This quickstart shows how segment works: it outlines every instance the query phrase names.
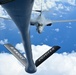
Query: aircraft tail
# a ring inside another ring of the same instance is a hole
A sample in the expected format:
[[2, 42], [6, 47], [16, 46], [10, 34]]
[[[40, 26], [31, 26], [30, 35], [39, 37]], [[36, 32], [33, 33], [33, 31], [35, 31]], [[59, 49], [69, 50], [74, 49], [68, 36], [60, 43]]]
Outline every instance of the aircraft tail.
[[17, 58], [23, 65], [24, 66], [26, 66], [27, 62], [26, 58], [15, 48], [10, 44], [4, 44], [5, 47]]
[[41, 1], [41, 10], [32, 10], [37, 12], [41, 13], [39, 14], [41, 15], [43, 11], [42, 8], [42, 0]]
[[49, 50], [36, 60], [35, 64], [37, 68], [41, 63], [42, 63], [54, 53], [59, 49], [61, 48], [58, 46], [54, 46]]

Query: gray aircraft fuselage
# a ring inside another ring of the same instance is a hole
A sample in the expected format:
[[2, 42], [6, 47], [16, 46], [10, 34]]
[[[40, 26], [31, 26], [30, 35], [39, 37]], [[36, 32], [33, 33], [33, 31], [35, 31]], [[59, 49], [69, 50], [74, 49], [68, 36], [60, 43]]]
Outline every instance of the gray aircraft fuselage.
[[30, 23], [29, 25], [30, 21], [30, 19], [32, 8], [34, 1], [35, 0], [15, 0], [13, 1], [2, 5], [3, 9], [4, 7], [5, 9], [15, 23], [20, 31], [22, 36], [24, 48], [26, 53], [27, 63], [25, 67], [26, 72], [31, 73], [37, 72], [36, 71], [36, 67], [33, 60], [32, 53], [31, 45], [30, 36], [29, 27]]

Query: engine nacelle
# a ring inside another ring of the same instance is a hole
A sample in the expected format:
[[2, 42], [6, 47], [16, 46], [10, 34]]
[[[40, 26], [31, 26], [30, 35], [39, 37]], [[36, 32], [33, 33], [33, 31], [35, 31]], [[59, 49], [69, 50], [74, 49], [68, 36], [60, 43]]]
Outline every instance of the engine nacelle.
[[53, 23], [49, 23], [48, 25], [47, 23], [47, 26], [51, 26], [52, 24]]

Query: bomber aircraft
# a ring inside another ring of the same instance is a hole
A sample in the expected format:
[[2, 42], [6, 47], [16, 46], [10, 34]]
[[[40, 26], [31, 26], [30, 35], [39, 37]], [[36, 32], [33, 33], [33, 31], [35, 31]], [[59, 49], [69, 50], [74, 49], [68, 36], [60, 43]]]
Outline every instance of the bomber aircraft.
[[45, 18], [42, 13], [42, 10], [35, 10], [36, 12], [40, 12], [40, 14], [36, 19], [32, 19], [31, 18], [30, 23], [32, 26], [36, 26], [36, 29], [39, 34], [41, 34], [45, 26], [50, 26], [54, 23], [63, 22], [72, 22], [76, 21], [76, 19], [72, 20], [50, 20]]
[[43, 16], [43, 12], [47, 12], [43, 10], [42, 7], [42, 1], [41, 3], [41, 10], [34, 10], [32, 11], [39, 12], [40, 13], [38, 17], [37, 15], [37, 18], [33, 19], [30, 20], [30, 25], [35, 26], [36, 26], [36, 29], [39, 34], [42, 33], [43, 30], [45, 26], [50, 26], [54, 23], [63, 22], [72, 22], [76, 21], [76, 19], [70, 20], [51, 20], [47, 19]]
[[59, 49], [60, 49], [60, 46], [54, 46], [45, 53], [34, 62], [32, 52], [31, 46], [30, 33], [29, 31], [30, 19], [31, 14], [34, 1], [35, 0], [0, 0], [0, 4], [7, 12], [10, 16], [11, 18], [17, 26], [20, 31], [22, 37], [23, 45], [26, 53], [26, 57], [25, 59], [24, 55], [21, 54], [15, 47], [8, 43], [3, 45], [19, 60], [25, 67], [25, 71], [28, 73], [35, 73], [37, 69], [37, 67], [49, 57]]

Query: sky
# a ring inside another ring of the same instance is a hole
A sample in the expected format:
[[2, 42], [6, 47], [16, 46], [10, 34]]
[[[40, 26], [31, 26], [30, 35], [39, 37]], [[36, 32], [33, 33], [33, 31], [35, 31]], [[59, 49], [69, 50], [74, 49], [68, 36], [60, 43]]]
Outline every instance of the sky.
[[[38, 34], [36, 30], [36, 27], [32, 26], [30, 26], [30, 32], [31, 44], [33, 55], [33, 57], [34, 61], [45, 52], [51, 48], [52, 46], [57, 45], [61, 46], [61, 48], [42, 64], [37, 68], [37, 72], [34, 74], [32, 75], [50, 75], [76, 75], [76, 34], [75, 36], [76, 28], [75, 22], [68, 22], [66, 23], [53, 23], [52, 26], [46, 26], [43, 31], [42, 34]], [[3, 44], [8, 43], [10, 43], [22, 53], [24, 53], [24, 50], [20, 33], [14, 22], [12, 20], [8, 20], [0, 19], [0, 75], [29, 75], [29, 74], [25, 72], [24, 68], [18, 60], [11, 54], [9, 52], [3, 45]], [[42, 13], [45, 18], [51, 20], [49, 21], [56, 20], [71, 20], [76, 19], [76, 14], [75, 16], [76, 8], [76, 0], [64, 0], [66, 1], [58, 0], [42, 0], [42, 5], [43, 13]], [[41, 9], [41, 0], [35, 0], [34, 7], [33, 5], [33, 10], [37, 9]], [[0, 16], [9, 17], [9, 16], [5, 10], [0, 6]], [[32, 12], [31, 18], [35, 19], [39, 14], [40, 13]]]

